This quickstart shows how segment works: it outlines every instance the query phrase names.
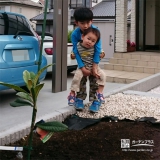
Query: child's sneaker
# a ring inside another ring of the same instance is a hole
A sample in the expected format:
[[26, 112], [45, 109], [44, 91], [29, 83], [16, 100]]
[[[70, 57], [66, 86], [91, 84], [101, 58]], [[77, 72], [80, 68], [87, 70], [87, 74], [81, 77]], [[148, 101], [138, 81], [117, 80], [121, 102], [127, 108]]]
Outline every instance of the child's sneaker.
[[73, 106], [75, 103], [76, 98], [75, 95], [70, 94], [68, 97], [68, 104], [69, 106]]
[[94, 112], [95, 113], [99, 111], [101, 104], [98, 100], [94, 100], [89, 108], [90, 113], [91, 112]]
[[79, 98], [78, 97], [75, 101], [75, 105], [74, 105], [77, 111], [78, 110], [83, 110], [84, 108], [83, 100]]
[[104, 104], [105, 103], [105, 99], [103, 95], [104, 94], [98, 93], [97, 92], [98, 101], [99, 99], [100, 103]]

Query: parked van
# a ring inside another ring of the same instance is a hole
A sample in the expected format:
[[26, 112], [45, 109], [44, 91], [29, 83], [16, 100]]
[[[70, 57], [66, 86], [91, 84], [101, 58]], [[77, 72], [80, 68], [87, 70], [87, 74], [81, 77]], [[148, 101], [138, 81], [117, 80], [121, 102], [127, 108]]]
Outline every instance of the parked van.
[[[32, 28], [29, 22], [26, 18], [26, 17], [20, 14], [8, 12], [0, 11], [0, 81], [7, 83], [9, 83], [20, 86], [25, 86], [25, 84], [23, 78], [23, 70], [28, 70], [29, 72], [33, 71], [31, 72], [37, 73], [40, 53], [40, 46], [37, 35]], [[47, 65], [47, 61], [45, 57], [43, 55], [42, 57], [41, 68]], [[45, 71], [41, 74], [40, 78], [40, 82], [41, 81], [45, 78], [47, 71]], [[4, 90], [9, 88], [2, 85], [0, 85], [0, 90]]]

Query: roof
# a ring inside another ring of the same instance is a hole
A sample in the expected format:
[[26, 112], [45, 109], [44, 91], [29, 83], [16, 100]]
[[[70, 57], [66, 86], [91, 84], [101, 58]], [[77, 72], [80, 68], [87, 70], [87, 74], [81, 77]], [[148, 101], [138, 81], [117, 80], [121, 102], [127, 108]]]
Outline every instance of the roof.
[[[30, 19], [32, 21], [40, 21], [44, 19], [44, 13], [42, 13]], [[52, 12], [48, 12], [46, 16], [46, 20], [53, 20], [54, 13]]]
[[[115, 15], [115, 0], [104, 0], [102, 1], [93, 7], [92, 9], [94, 17], [114, 17]], [[131, 2], [132, 1], [128, 0], [128, 13], [131, 9]]]
[[[104, 18], [115, 17], [115, 0], [104, 0], [102, 1], [93, 7], [92, 9], [94, 17], [92, 18]], [[39, 21], [44, 19], [44, 13], [43, 13], [41, 14], [40, 14], [30, 19], [32, 21]], [[52, 12], [48, 12], [46, 18], [46, 20], [53, 20], [53, 17], [54, 13]], [[131, 0], [128, 0], [128, 12], [131, 11]], [[72, 8], [71, 13], [72, 18], [73, 16], [74, 10]]]
[[5, 0], [0, 0], [1, 6], [3, 4], [12, 3], [16, 4], [27, 5], [32, 6], [39, 7], [43, 8], [43, 6], [39, 1], [38, 3], [28, 0], [7, 0], [3, 1]]
[[99, 3], [92, 8], [92, 10], [94, 17], [104, 17], [105, 16], [106, 17], [115, 16], [115, 0], [111, 0], [109, 1], [103, 1]]

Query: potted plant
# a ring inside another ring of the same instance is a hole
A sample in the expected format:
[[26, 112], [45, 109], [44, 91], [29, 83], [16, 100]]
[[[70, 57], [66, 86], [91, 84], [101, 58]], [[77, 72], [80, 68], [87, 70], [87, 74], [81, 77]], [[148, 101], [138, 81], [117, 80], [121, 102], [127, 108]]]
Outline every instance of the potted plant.
[[127, 52], [134, 52], [136, 50], [136, 46], [135, 42], [131, 42], [130, 40], [127, 40]]

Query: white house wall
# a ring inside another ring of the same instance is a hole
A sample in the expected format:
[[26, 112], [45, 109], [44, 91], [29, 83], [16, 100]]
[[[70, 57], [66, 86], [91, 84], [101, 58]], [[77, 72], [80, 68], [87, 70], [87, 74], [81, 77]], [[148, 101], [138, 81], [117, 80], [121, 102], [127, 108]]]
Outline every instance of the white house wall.
[[[114, 45], [115, 29], [115, 24], [114, 20], [113, 22], [105, 22], [103, 21], [99, 22], [95, 22], [93, 19], [93, 24], [98, 27], [98, 30], [99, 28], [101, 34], [102, 48], [104, 50], [105, 54], [105, 58], [108, 59], [112, 57], [113, 57], [114, 49]], [[111, 41], [112, 39], [112, 43]]]

